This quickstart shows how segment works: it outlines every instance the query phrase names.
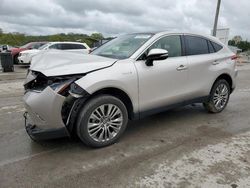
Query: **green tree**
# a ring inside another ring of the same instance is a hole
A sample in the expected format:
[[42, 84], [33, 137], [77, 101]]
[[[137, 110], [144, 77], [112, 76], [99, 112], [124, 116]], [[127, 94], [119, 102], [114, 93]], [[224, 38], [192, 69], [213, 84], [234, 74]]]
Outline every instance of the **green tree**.
[[90, 36], [80, 33], [67, 33], [69, 34], [61, 33], [52, 35], [34, 36], [25, 35], [20, 33], [15, 33], [17, 32], [13, 33], [0, 33], [0, 44], [7, 44], [13, 46], [21, 46], [29, 42], [44, 41], [70, 41], [74, 42], [75, 41], [79, 41], [85, 43], [86, 43], [90, 46], [92, 46], [94, 42], [104, 38], [102, 34], [100, 33], [94, 33]]
[[232, 40], [236, 43], [234, 44], [237, 44], [241, 42], [242, 41], [242, 37], [239, 35], [235, 36], [234, 36]]
[[92, 33], [90, 37], [94, 39], [99, 40], [104, 39], [103, 35], [100, 33]]

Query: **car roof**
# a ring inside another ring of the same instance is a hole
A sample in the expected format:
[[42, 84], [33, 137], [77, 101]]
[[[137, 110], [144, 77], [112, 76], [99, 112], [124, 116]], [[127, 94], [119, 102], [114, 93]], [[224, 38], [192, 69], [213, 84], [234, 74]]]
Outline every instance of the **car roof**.
[[206, 37], [208, 38], [217, 40], [217, 38], [210, 35], [203, 34], [194, 32], [188, 32], [176, 30], [166, 30], [162, 31], [155, 31], [147, 32], [143, 32], [129, 33], [132, 34], [139, 34], [137, 35], [143, 34], [158, 35], [160, 36], [161, 35], [173, 34], [184, 35], [194, 35]]
[[86, 44], [84, 43], [77, 42], [63, 41], [55, 41], [53, 42], [48, 42], [51, 44], [63, 43], [66, 44]]

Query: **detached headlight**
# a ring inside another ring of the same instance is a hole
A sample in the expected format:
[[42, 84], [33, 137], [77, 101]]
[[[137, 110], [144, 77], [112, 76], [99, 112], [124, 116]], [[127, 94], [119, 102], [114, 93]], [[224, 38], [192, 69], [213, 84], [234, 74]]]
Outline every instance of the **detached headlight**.
[[68, 91], [70, 84], [76, 79], [69, 79], [71, 80], [66, 80], [66, 81], [51, 83], [53, 84], [49, 85], [53, 90], [59, 94], [63, 94], [62, 95], [66, 92], [64, 91]]

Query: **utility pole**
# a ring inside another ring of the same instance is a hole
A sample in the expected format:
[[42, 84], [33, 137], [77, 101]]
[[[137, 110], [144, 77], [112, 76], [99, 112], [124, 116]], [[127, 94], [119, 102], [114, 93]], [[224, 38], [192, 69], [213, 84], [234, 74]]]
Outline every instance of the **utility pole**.
[[217, 5], [215, 17], [213, 31], [213, 36], [216, 36], [217, 27], [219, 12], [220, 8], [221, 0], [218, 0], [217, 3]]

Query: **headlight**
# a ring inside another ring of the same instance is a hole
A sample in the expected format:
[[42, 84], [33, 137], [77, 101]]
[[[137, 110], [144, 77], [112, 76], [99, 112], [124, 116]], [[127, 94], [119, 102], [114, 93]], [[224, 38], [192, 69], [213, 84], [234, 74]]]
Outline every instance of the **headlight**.
[[69, 93], [74, 97], [77, 98], [83, 97], [86, 93], [87, 92], [78, 85], [76, 83], [72, 83], [70, 87]]
[[64, 96], [68, 96], [69, 95], [70, 85], [75, 81], [82, 77], [82, 75], [75, 75], [52, 77], [48, 77], [39, 72], [29, 70], [24, 85], [26, 91], [31, 90], [38, 92], [42, 92], [45, 88], [49, 87], [57, 93]]
[[63, 94], [67, 89], [68, 91], [70, 84], [76, 79], [69, 79], [71, 80], [66, 80], [66, 81], [51, 83], [53, 84], [49, 85], [53, 90], [59, 94]]

